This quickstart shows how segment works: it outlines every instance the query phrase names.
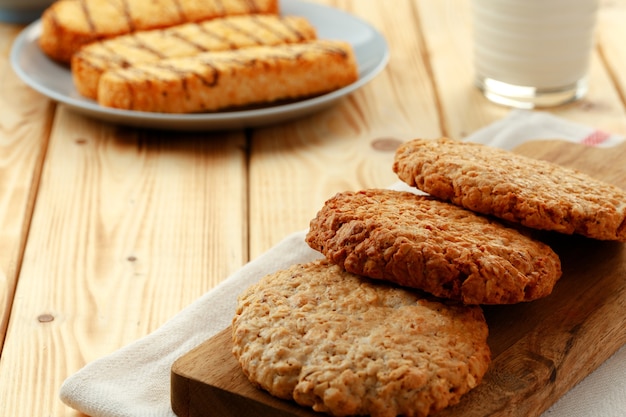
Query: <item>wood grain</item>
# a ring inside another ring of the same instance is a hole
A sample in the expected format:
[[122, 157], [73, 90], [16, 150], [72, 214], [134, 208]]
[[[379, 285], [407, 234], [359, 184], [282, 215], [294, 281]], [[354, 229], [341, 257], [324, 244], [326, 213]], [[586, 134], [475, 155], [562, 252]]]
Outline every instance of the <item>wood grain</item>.
[[[210, 134], [186, 134], [151, 132], [105, 125], [78, 115], [65, 108], [59, 112], [52, 131], [22, 264], [0, 369], [0, 402], [3, 414], [16, 416], [41, 415], [41, 409], [51, 410], [49, 416], [74, 413], [58, 399], [58, 390], [65, 378], [85, 365], [151, 332], [247, 261], [247, 250], [245, 138], [242, 131]], [[22, 402], [20, 392], [32, 395], [32, 401]]]
[[599, 24], [597, 30], [597, 47], [603, 63], [613, 81], [615, 90], [619, 96], [623, 105], [626, 105], [626, 50], [622, 47], [623, 41], [626, 37], [626, 27], [624, 23], [626, 20], [626, 0], [601, 0], [601, 6], [599, 12]]
[[[618, 350], [626, 342], [624, 306], [626, 302], [626, 245], [619, 242], [608, 242], [551, 233], [540, 233], [540, 237], [549, 244], [561, 258], [563, 275], [550, 296], [533, 302], [502, 306], [484, 306], [485, 314], [490, 329], [489, 344], [492, 351], [493, 362], [482, 384], [463, 397], [460, 403], [439, 413], [438, 417], [500, 417], [509, 416], [538, 417], [564, 394]], [[263, 417], [277, 414], [296, 417], [316, 415], [296, 408], [291, 403], [274, 399], [249, 384], [231, 353], [229, 329], [177, 360], [172, 369], [172, 406], [178, 416], [214, 417], [232, 417], [243, 415]], [[573, 167], [579, 167], [598, 178], [608, 180], [626, 189], [626, 167], [606, 169], [606, 163], [626, 159], [626, 144], [612, 149], [596, 149], [559, 141], [525, 143], [517, 152], [537, 158], [549, 160]], [[222, 404], [218, 412], [208, 404]]]
[[[18, 278], [22, 255], [28, 232], [31, 215], [46, 149], [53, 107], [49, 101], [41, 99], [40, 95], [20, 82], [12, 70], [8, 58], [8, 52], [12, 41], [19, 32], [19, 27], [0, 26], [0, 103], [0, 336], [4, 335], [8, 326], [10, 313]], [[0, 337], [0, 353], [5, 338]]]

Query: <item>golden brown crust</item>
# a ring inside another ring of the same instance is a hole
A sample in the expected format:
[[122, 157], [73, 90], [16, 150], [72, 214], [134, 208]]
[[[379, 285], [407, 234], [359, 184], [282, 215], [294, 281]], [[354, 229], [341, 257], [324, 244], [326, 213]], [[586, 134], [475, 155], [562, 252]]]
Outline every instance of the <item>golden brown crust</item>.
[[414, 140], [406, 143], [397, 150], [393, 169], [403, 181], [431, 195], [477, 212], [491, 215], [535, 229], [556, 231], [567, 234], [579, 234], [596, 239], [626, 241], [626, 191], [593, 178], [583, 173], [545, 161], [534, 159], [503, 150], [477, 144], [441, 138], [436, 140]]
[[198, 23], [188, 23], [167, 28], [148, 31], [141, 31], [89, 44], [73, 55], [71, 63], [73, 81], [79, 93], [89, 98], [96, 99], [98, 83], [101, 75], [105, 71], [129, 67], [141, 63], [154, 62], [165, 59], [188, 56], [211, 51], [220, 51], [260, 45], [275, 45], [308, 41], [316, 38], [316, 29], [303, 17], [253, 14], [220, 18]]
[[50, 58], [65, 63], [69, 63], [73, 54], [83, 46], [91, 42], [137, 31], [163, 28], [187, 22], [197, 22], [225, 16], [255, 13], [264, 13], [277, 14], [279, 10], [278, 0], [59, 0], [51, 5], [42, 15], [42, 31], [39, 41], [40, 47]]
[[490, 363], [490, 351], [486, 342], [488, 330], [481, 308], [428, 299], [421, 293], [356, 276], [322, 260], [299, 265], [272, 274], [245, 290], [239, 298], [237, 311], [233, 321], [233, 352], [250, 380], [277, 397], [294, 400], [301, 405], [336, 416], [367, 415], [374, 417], [425, 417], [459, 401], [462, 396], [480, 383]]
[[378, 279], [388, 280], [404, 286], [418, 288], [440, 297], [458, 300], [468, 304], [508, 304], [537, 299], [549, 295], [561, 274], [560, 258], [550, 247], [500, 223], [451, 204], [426, 196], [420, 196], [407, 192], [387, 190], [365, 190], [358, 192], [344, 192], [330, 198], [312, 221], [306, 239], [309, 246], [323, 253], [330, 261], [343, 267], [350, 272]]
[[233, 51], [211, 52], [188, 57], [165, 60], [107, 72], [99, 80], [98, 102], [104, 106], [149, 112], [182, 113], [213, 111], [255, 104], [266, 104], [281, 100], [298, 99], [328, 92], [350, 84], [358, 79], [358, 70], [354, 52], [348, 43], [340, 41], [317, 40], [303, 43], [268, 47], [251, 47]]

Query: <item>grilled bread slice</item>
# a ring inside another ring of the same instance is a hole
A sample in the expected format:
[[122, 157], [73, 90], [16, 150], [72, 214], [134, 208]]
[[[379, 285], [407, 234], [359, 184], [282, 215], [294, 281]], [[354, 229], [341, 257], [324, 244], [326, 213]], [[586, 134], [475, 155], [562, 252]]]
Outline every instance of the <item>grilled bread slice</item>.
[[98, 102], [104, 106], [137, 111], [172, 113], [184, 113], [214, 111], [242, 106], [270, 103], [280, 100], [298, 99], [328, 92], [345, 86], [358, 79], [358, 70], [355, 56], [350, 44], [342, 41], [315, 40], [309, 42], [285, 45], [253, 47], [230, 51], [210, 52], [188, 57], [169, 59], [106, 72], [101, 76], [98, 92]]
[[46, 9], [42, 16], [42, 31], [39, 41], [40, 48], [52, 59], [69, 64], [72, 55], [82, 46], [97, 40], [113, 37], [141, 30], [148, 30], [168, 27], [182, 23], [197, 22], [225, 16], [258, 13], [278, 14], [279, 8], [278, 0], [59, 0]]
[[102, 73], [108, 70], [126, 67], [145, 62], [152, 62], [175, 57], [189, 56], [204, 52], [226, 50], [259, 45], [273, 45], [302, 42], [316, 38], [316, 30], [305, 18], [293, 16], [262, 15], [257, 14], [221, 18], [199, 23], [189, 23], [158, 30], [142, 31], [101, 41], [95, 42], [84, 47], [72, 57], [71, 65], [73, 80], [79, 93], [89, 98], [96, 99], [98, 82]]

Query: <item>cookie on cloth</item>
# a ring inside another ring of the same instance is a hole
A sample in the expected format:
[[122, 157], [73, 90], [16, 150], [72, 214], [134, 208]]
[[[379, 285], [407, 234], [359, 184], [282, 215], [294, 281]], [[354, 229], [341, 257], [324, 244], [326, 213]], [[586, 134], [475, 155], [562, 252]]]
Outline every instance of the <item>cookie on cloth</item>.
[[556, 231], [566, 234], [577, 234], [596, 239], [626, 241], [626, 191], [593, 178], [581, 172], [552, 163], [527, 157], [484, 145], [442, 138], [438, 139], [416, 139], [403, 144], [396, 152], [393, 169], [402, 181], [431, 195], [477, 212], [491, 215], [535, 229]]
[[487, 343], [488, 329], [481, 308], [427, 298], [423, 293], [354, 275], [324, 260], [295, 265], [267, 276], [241, 293], [233, 323], [233, 352], [250, 380], [276, 397], [294, 400], [301, 405], [336, 416], [367, 415], [374, 417], [424, 417], [459, 401], [462, 396], [481, 382], [490, 362], [490, 351]]
[[508, 304], [534, 300], [549, 295], [561, 274], [560, 258], [549, 246], [497, 221], [435, 198], [402, 191], [372, 189], [358, 192], [342, 192], [328, 200], [311, 222], [306, 241], [310, 247], [323, 253], [327, 259], [353, 273], [394, 282], [400, 285], [421, 289], [439, 297], [459, 300], [467, 304]]

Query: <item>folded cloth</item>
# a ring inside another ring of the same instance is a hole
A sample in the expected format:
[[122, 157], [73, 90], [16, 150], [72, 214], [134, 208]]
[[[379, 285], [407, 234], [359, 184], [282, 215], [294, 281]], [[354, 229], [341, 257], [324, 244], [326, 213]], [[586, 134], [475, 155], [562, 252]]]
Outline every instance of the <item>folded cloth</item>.
[[615, 146], [624, 141], [624, 136], [614, 135], [604, 131], [587, 126], [571, 122], [544, 112], [536, 112], [520, 110], [514, 110], [506, 117], [468, 136], [466, 140], [504, 149], [511, 150], [527, 141], [541, 139], [558, 139], [603, 148]]
[[[174, 361], [230, 324], [235, 309], [236, 299], [241, 290], [267, 274], [294, 264], [313, 260], [322, 256], [308, 247], [304, 240], [306, 230], [288, 236], [273, 248], [245, 266], [176, 315], [154, 332], [111, 354], [88, 364], [65, 381], [60, 390], [60, 398], [68, 405], [92, 417], [175, 417], [170, 405], [170, 370]], [[612, 146], [624, 141], [623, 137], [602, 132], [586, 126], [577, 125], [546, 113], [517, 110], [505, 118], [469, 136], [465, 140], [511, 149], [529, 140], [552, 138], [595, 146]], [[545, 417], [601, 417], [626, 415], [626, 348], [622, 348], [597, 370], [562, 398], [545, 413]], [[399, 182], [390, 188], [409, 189]]]

